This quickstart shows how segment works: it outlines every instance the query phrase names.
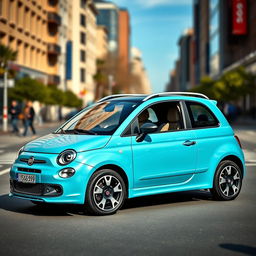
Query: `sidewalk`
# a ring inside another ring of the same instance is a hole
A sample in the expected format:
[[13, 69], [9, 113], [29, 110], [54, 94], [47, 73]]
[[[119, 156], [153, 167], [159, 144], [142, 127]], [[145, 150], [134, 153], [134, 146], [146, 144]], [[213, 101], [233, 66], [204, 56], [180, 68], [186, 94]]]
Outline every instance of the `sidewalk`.
[[254, 119], [247, 117], [239, 117], [235, 122], [231, 123], [231, 126], [235, 129], [241, 129], [246, 130], [244, 129], [256, 130], [256, 119]]
[[[41, 126], [35, 125], [36, 132], [37, 132], [35, 136], [33, 136], [29, 128], [28, 135], [25, 137], [21, 136], [17, 136], [13, 134], [10, 132], [3, 132], [1, 129], [0, 134], [0, 146], [3, 147], [8, 147], [12, 145], [23, 144], [24, 144], [34, 139], [45, 135], [52, 132], [62, 124], [63, 123], [57, 122], [53, 122], [49, 123], [45, 123]], [[0, 128], [2, 128], [1, 125]], [[9, 128], [10, 130], [10, 125]]]

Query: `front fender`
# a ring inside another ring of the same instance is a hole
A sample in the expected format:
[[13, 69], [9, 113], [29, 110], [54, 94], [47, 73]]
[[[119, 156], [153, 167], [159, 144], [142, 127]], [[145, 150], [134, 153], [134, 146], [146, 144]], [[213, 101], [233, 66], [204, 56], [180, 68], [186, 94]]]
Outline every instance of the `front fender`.
[[110, 143], [110, 145], [106, 147], [101, 149], [78, 153], [76, 160], [83, 164], [86, 164], [92, 167], [90, 173], [88, 173], [88, 180], [94, 172], [100, 168], [105, 165], [115, 165], [123, 169], [127, 176], [129, 183], [129, 189], [133, 187], [133, 168], [132, 153], [130, 141], [130, 138], [125, 138], [128, 143], [122, 143], [122, 145], [119, 143]]

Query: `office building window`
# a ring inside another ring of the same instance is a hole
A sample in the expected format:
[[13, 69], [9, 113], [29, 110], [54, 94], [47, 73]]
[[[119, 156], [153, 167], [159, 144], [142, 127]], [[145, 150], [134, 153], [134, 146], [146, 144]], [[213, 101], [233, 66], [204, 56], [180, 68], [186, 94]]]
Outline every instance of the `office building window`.
[[84, 9], [86, 8], [86, 0], [80, 0], [80, 7]]
[[81, 68], [80, 71], [80, 81], [83, 83], [85, 83], [86, 79], [86, 72], [84, 68]]
[[85, 45], [86, 43], [86, 34], [84, 32], [80, 32], [80, 43]]
[[80, 61], [82, 62], [86, 62], [86, 52], [84, 50], [80, 50]]
[[4, 15], [3, 14], [3, 0], [0, 0], [0, 16]]
[[210, 21], [209, 25], [210, 35], [210, 45], [209, 43], [210, 51], [210, 72], [212, 76], [218, 75], [220, 71], [220, 15], [219, 4], [219, 0], [211, 0], [210, 3]]
[[84, 14], [80, 14], [80, 25], [84, 27], [86, 27], [86, 16]]

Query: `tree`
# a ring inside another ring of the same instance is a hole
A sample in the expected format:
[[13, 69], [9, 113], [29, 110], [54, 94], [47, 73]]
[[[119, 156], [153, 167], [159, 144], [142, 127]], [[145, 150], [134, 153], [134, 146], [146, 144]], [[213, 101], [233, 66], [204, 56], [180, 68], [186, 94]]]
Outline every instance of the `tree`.
[[21, 101], [23, 100], [38, 101], [44, 104], [46, 100], [48, 95], [47, 94], [47, 90], [43, 83], [37, 80], [33, 79], [29, 77], [25, 77], [18, 80], [16, 80], [15, 86], [14, 88], [10, 88], [9, 91], [10, 98], [15, 99]]
[[239, 67], [235, 69], [224, 73], [218, 80], [214, 80], [208, 77], [203, 78], [200, 83], [200, 85], [192, 89], [192, 91], [206, 94], [210, 98], [226, 102], [235, 101], [248, 94], [255, 92], [256, 88], [256, 77], [252, 74], [244, 69], [244, 67]]
[[63, 105], [69, 107], [81, 108], [82, 106], [82, 100], [77, 97], [72, 91], [68, 90], [64, 92], [64, 100]]
[[6, 70], [9, 61], [13, 61], [16, 60], [17, 56], [17, 51], [14, 51], [9, 47], [2, 44], [0, 44], [0, 74], [3, 74]]
[[46, 91], [47, 95], [46, 99], [44, 101], [45, 104], [50, 105], [56, 105], [63, 106], [65, 98], [64, 93], [62, 90], [58, 89], [56, 85], [48, 85], [48, 87], [46, 87]]

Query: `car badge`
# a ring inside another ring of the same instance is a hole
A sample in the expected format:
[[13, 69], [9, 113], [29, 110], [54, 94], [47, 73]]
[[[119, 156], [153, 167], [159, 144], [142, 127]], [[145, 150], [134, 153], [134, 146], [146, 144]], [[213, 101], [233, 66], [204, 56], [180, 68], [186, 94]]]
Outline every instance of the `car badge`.
[[34, 161], [34, 157], [33, 156], [29, 158], [27, 163], [29, 164], [27, 165], [31, 165], [29, 166], [33, 165]]

